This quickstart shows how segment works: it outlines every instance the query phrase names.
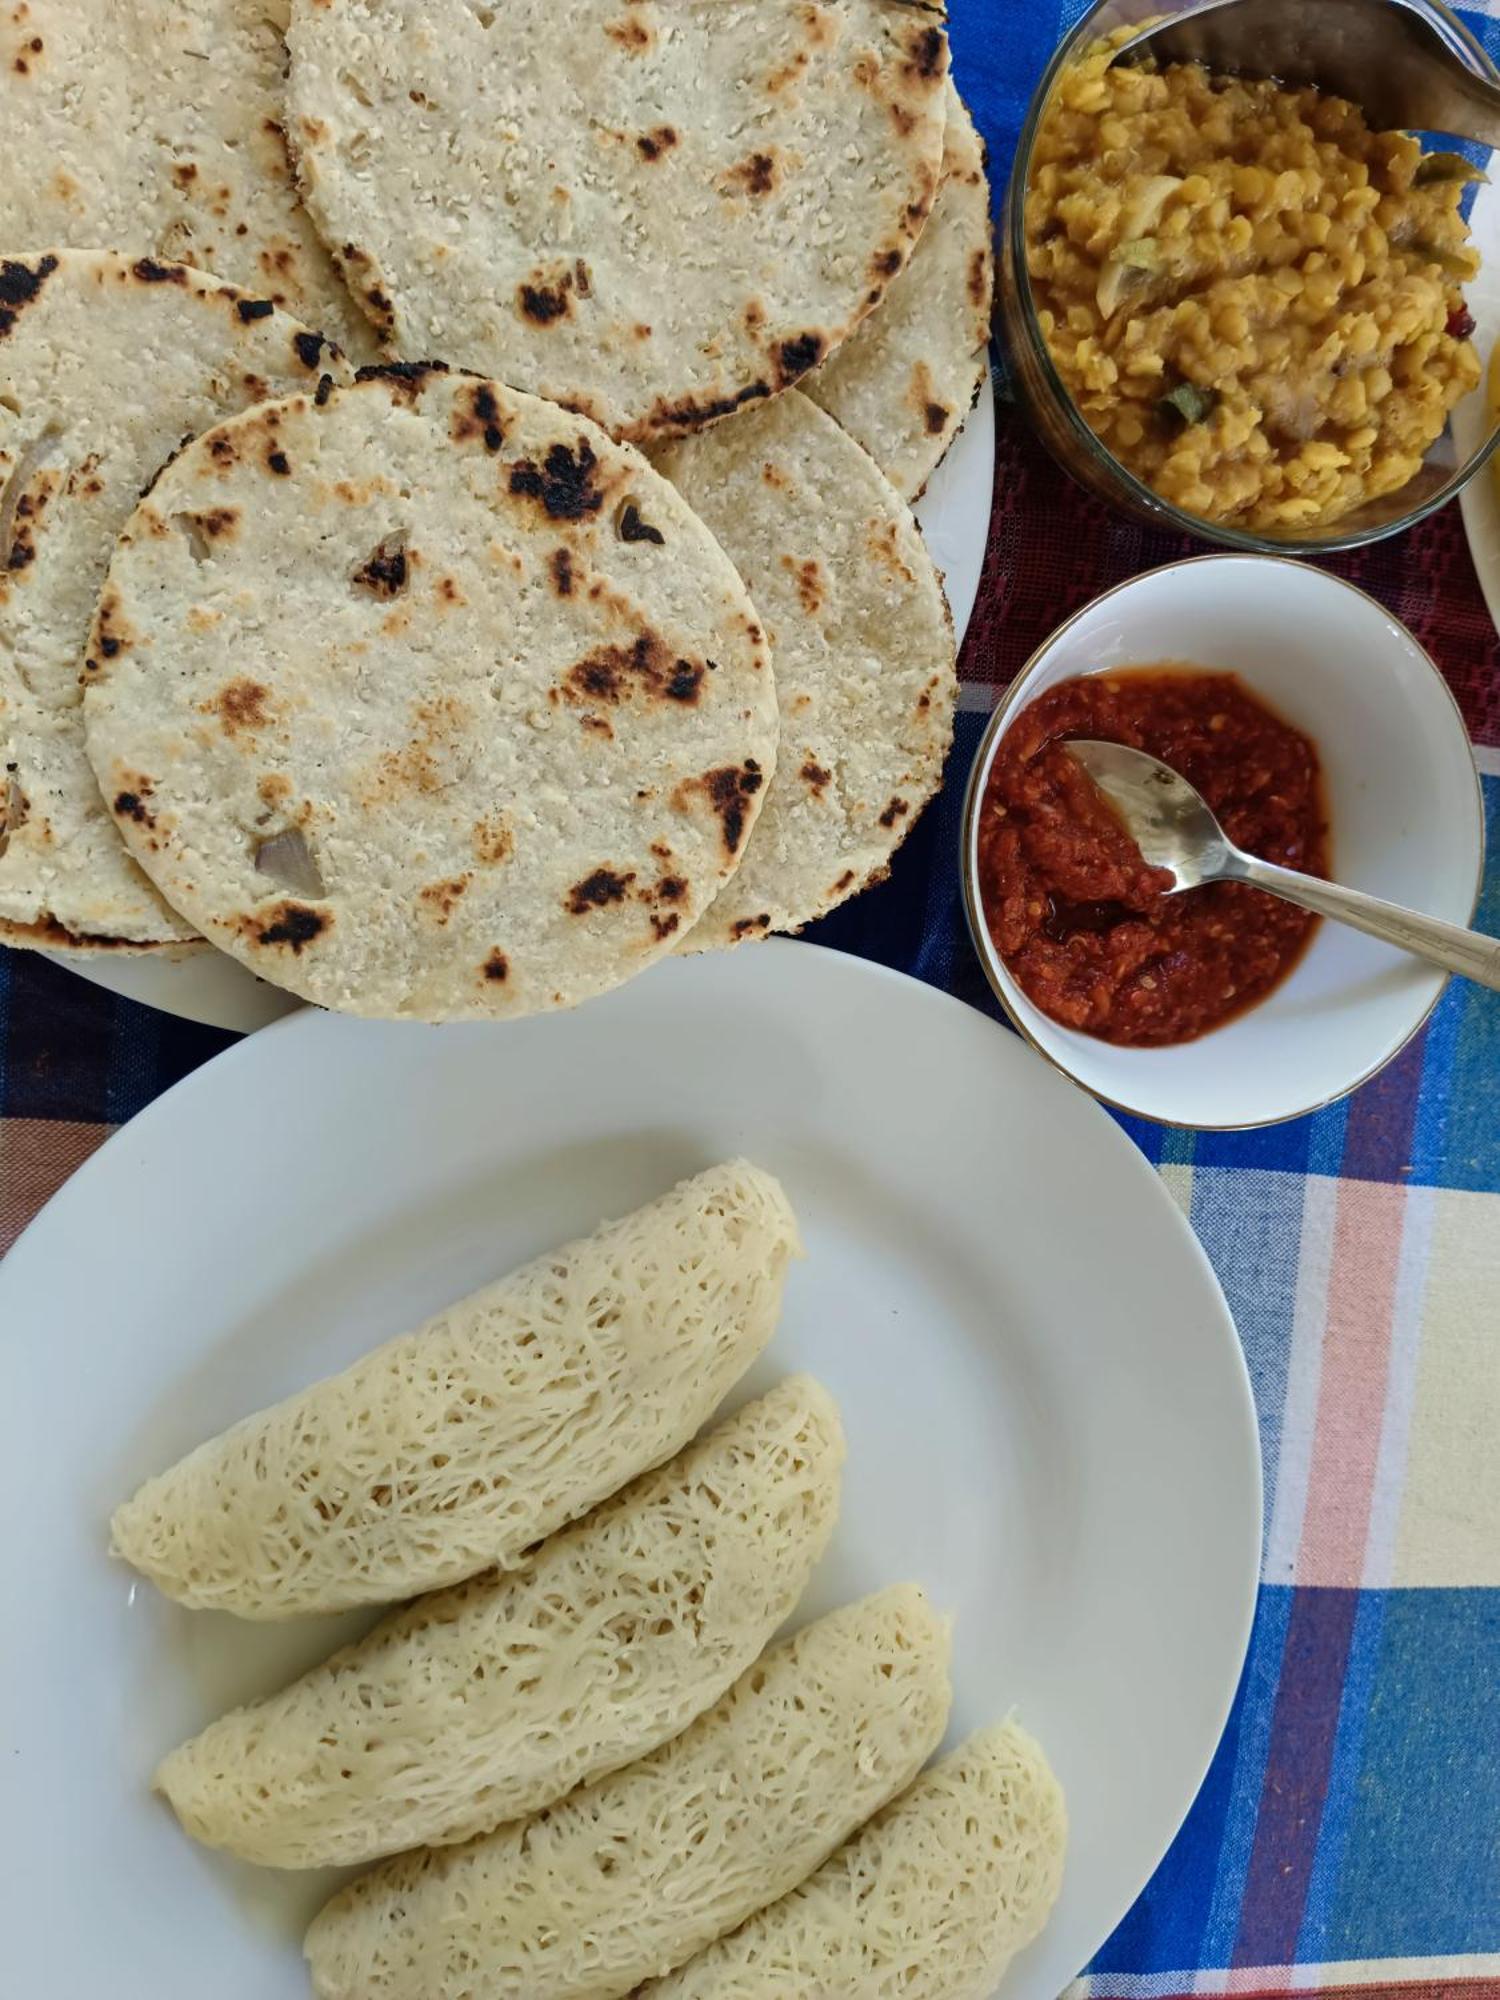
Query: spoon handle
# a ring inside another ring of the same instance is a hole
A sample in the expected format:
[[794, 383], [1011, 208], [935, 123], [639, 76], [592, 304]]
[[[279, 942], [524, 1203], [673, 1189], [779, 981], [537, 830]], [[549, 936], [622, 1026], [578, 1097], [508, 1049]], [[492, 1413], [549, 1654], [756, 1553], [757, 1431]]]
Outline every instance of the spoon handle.
[[1226, 875], [1261, 888], [1313, 912], [1340, 921], [1493, 990], [1500, 990], [1500, 940], [1340, 885], [1271, 864], [1234, 849]]

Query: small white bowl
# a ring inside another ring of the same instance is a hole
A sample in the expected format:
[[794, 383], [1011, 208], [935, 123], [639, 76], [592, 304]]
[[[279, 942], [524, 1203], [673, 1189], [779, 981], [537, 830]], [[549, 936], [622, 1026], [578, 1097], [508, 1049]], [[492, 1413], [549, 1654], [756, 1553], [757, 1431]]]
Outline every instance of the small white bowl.
[[1122, 1047], [1062, 1026], [1035, 1007], [1012, 979], [990, 936], [978, 895], [978, 812], [997, 745], [1012, 720], [1039, 694], [1069, 677], [1161, 662], [1235, 672], [1249, 691], [1314, 740], [1323, 766], [1335, 879], [1460, 924], [1472, 923], [1483, 869], [1483, 809], [1472, 749], [1454, 698], [1428, 654], [1374, 598], [1306, 563], [1268, 556], [1208, 556], [1144, 573], [1093, 601], [1056, 631], [1012, 682], [980, 742], [964, 807], [961, 860], [969, 927], [990, 984], [1018, 1029], [1055, 1065], [1114, 1107], [1166, 1124], [1230, 1130], [1272, 1123], [1320, 1109], [1376, 1074], [1422, 1026], [1442, 992], [1446, 975], [1390, 947], [1325, 919], [1290, 976], [1254, 1008], [1195, 1040], [1160, 1048]]

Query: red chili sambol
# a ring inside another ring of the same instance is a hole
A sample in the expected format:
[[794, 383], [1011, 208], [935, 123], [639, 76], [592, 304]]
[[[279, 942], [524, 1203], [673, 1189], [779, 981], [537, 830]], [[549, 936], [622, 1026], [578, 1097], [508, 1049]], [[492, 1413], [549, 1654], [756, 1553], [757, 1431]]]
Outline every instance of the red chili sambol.
[[1159, 666], [1078, 677], [1056, 685], [1024, 708], [1003, 736], [984, 792], [978, 836], [979, 890], [988, 929], [1008, 969], [1031, 1001], [1059, 1023], [1120, 1044], [1152, 1047], [1191, 1040], [1261, 1001], [1294, 967], [1319, 920], [1247, 884], [1221, 883], [1169, 895], [1167, 872], [1149, 867], [1103, 796], [1061, 746], [1071, 736], [1125, 743], [1162, 759], [1198, 789], [1235, 843], [1260, 858], [1326, 876], [1329, 844], [1315, 744], [1252, 696], [1233, 674]]

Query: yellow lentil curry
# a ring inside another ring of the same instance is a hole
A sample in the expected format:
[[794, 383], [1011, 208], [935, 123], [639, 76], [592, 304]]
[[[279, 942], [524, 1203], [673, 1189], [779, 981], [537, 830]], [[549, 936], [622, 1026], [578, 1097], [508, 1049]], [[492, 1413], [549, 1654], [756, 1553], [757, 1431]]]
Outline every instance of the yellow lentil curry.
[[1083, 417], [1121, 464], [1165, 499], [1198, 516], [1276, 535], [1325, 525], [1406, 484], [1481, 371], [1460, 287], [1479, 267], [1459, 205], [1473, 168], [1452, 154], [1426, 154], [1406, 132], [1370, 132], [1357, 106], [1314, 90], [1209, 74], [1202, 66], [1111, 67], [1112, 48], [1130, 29], [1097, 44], [1060, 76], [1039, 128], [1025, 200], [1027, 262], [1043, 335], [1059, 376]]

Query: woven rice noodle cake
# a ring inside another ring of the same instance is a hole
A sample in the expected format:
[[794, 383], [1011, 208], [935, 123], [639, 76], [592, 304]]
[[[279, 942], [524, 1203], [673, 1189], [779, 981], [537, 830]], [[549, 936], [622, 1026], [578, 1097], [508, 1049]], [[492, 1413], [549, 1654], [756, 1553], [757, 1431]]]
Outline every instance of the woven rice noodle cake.
[[910, 1782], [943, 1735], [949, 1707], [947, 1628], [915, 1586], [906, 1584], [837, 1611], [771, 1650], [683, 1735], [628, 1769], [579, 1791], [533, 1820], [510, 1825], [464, 1847], [403, 1854], [337, 1894], [314, 1922], [305, 1945], [320, 2000], [614, 2000], [646, 1978], [665, 1972], [803, 1880], [849, 1833]]
[[930, 211], [941, 171], [948, 53], [941, 0], [570, 0], [564, 10], [553, 0], [295, 0], [291, 30], [290, 129], [310, 210], [380, 334], [410, 360], [440, 356], [588, 413], [615, 435], [641, 439], [689, 429], [795, 382], [861, 321], [904, 265]]
[[101, 597], [84, 698], [87, 749], [126, 844], [172, 906], [249, 969], [317, 1004], [363, 1015], [433, 1020], [511, 1016], [575, 1004], [620, 983], [668, 952], [736, 867], [776, 759], [777, 711], [769, 651], [744, 585], [707, 529], [637, 453], [556, 405], [439, 368], [368, 370], [352, 388], [264, 405], [188, 444], [124, 528]]
[[658, 452], [658, 465], [716, 536], [749, 587], [772, 645], [782, 726], [777, 766], [739, 868], [685, 940], [689, 950], [728, 945], [776, 931], [795, 931], [887, 874], [891, 857], [941, 783], [957, 695], [954, 634], [941, 583], [909, 508], [865, 451], [808, 398], [795, 390]]
[[522, 1572], [488, 1576], [416, 1601], [280, 1693], [226, 1716], [163, 1761], [155, 1781], [194, 1837], [266, 1866], [309, 1867], [368, 1861], [425, 1843], [458, 1842], [535, 1810], [675, 1738], [748, 1668], [798, 1599], [835, 1523], [844, 1446], [836, 1408], [824, 1390], [806, 1378], [792, 1378], [541, 1549]]
[[907, 266], [894, 281], [881, 304], [832, 355], [805, 379], [802, 387], [866, 449], [905, 499], [917, 499], [955, 438], [981, 388], [987, 368], [993, 286], [990, 203], [983, 144], [950, 78], [942, 182], [932, 213]]
[[643, 1209], [536, 1260], [274, 1408], [247, 1418], [147, 1483], [114, 1513], [113, 1547], [179, 1603], [264, 1619], [392, 1601], [523, 1560], [531, 1546], [684, 1445], [765, 1345], [777, 1324], [786, 1263], [799, 1249], [795, 1218], [777, 1180], [742, 1161], [702, 1172]]
[[846, 2000], [988, 2000], [1014, 1955], [1040, 1933], [1059, 1891], [1066, 1838], [1066, 1816], [1062, 1792], [1039, 1747], [1014, 1724], [981, 1732], [918, 1780], [799, 1888], [641, 1995], [641, 2000]]

